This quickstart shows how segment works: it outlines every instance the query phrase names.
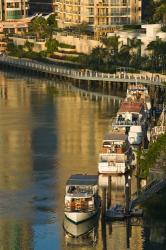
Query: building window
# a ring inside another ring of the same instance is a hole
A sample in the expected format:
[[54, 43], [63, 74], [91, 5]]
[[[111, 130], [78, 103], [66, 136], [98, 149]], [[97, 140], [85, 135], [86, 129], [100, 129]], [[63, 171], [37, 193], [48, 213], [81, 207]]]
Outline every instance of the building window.
[[92, 25], [93, 23], [94, 25], [94, 18], [93, 17], [89, 17], [89, 19], [88, 23]]

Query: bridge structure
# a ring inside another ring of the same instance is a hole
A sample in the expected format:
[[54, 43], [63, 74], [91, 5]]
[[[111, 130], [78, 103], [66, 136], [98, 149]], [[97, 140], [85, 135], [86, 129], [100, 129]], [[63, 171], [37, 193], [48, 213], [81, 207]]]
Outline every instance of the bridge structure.
[[166, 87], [166, 75], [157, 74], [153, 74], [148, 72], [142, 71], [139, 73], [118, 72], [114, 74], [97, 72], [87, 69], [74, 69], [68, 68], [54, 64], [42, 62], [37, 61], [23, 58], [17, 58], [9, 56], [3, 55], [1, 56], [0, 57], [0, 65], [4, 65], [15, 68], [21, 69], [26, 71], [30, 71], [38, 73], [42, 73], [47, 75], [64, 77], [71, 80], [104, 82], [127, 83], [142, 83], [142, 84], [155, 86]]
[[132, 195], [132, 198], [129, 205], [129, 211], [130, 211], [135, 207], [138, 205], [143, 204], [144, 202], [155, 194], [162, 190], [166, 185], [166, 177], [165, 177], [161, 179], [157, 179], [153, 181], [138, 192]]

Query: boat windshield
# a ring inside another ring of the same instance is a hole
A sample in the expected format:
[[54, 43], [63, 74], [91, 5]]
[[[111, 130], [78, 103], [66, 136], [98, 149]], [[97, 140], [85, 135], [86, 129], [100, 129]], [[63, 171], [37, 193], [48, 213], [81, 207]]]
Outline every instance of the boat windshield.
[[72, 194], [86, 194], [84, 193], [89, 194], [93, 194], [93, 187], [91, 186], [82, 186], [74, 185], [76, 186], [72, 185], [74, 186], [69, 186], [67, 192], [67, 193]]

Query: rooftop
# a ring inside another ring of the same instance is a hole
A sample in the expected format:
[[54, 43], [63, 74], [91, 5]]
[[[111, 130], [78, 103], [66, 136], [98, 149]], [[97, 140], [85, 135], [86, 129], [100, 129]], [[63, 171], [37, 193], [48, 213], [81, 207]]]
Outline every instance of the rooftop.
[[133, 112], [140, 113], [143, 107], [143, 104], [138, 102], [122, 102], [120, 107], [118, 113], [121, 112]]
[[92, 185], [97, 185], [98, 181], [98, 176], [96, 175], [91, 175], [81, 174], [77, 174], [75, 175], [71, 175], [69, 179], [67, 181], [66, 185], [90, 185], [94, 186]]
[[104, 140], [113, 140], [111, 141], [115, 140], [116, 142], [116, 140], [125, 141], [126, 139], [126, 135], [124, 131], [121, 131], [116, 130], [112, 131], [105, 135]]

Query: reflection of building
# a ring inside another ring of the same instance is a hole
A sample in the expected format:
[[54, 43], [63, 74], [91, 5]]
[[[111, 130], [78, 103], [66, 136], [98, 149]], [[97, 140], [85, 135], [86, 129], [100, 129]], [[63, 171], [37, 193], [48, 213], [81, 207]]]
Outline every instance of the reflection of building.
[[[0, 236], [0, 249], [31, 249], [32, 245], [32, 236], [31, 225], [26, 222], [25, 214], [28, 215], [32, 212], [27, 195], [24, 194], [24, 190], [31, 185], [32, 181], [31, 136], [31, 128], [29, 116], [31, 112], [31, 106], [29, 103], [29, 90], [21, 79], [16, 83], [17, 79], [2, 73], [1, 71], [0, 78], [0, 104], [1, 108], [0, 131], [0, 175], [1, 191]], [[21, 219], [25, 217], [25, 221]]]
[[[0, 149], [0, 162], [1, 170], [4, 173], [0, 175], [1, 187], [12, 189], [18, 189], [22, 188], [31, 181], [31, 127], [29, 117], [29, 113], [31, 108], [29, 102], [29, 92], [25, 85], [20, 82], [16, 87], [14, 83], [12, 85], [12, 80], [6, 79], [6, 77], [1, 74], [0, 79], [0, 99], [2, 103], [5, 103], [5, 106], [1, 105], [1, 116], [2, 118], [0, 124]], [[19, 156], [21, 151], [21, 157]], [[23, 104], [24, 110], [22, 107]]]
[[1, 20], [6, 20], [6, 21], [10, 20], [14, 20], [24, 18], [28, 15], [28, 0], [17, 0], [13, 1], [9, 0], [2, 0], [0, 1], [1, 5]]
[[59, 1], [54, 0], [54, 4], [55, 12], [57, 12], [58, 19], [60, 27], [63, 27], [77, 25], [85, 22], [91, 26], [95, 29], [101, 28], [106, 28], [113, 25], [130, 24], [132, 23], [137, 24], [141, 22], [141, 1], [137, 0], [130, 0], [132, 1], [124, 0], [117, 0], [119, 1], [111, 0], [101, 0], [103, 1], [97, 0], [57, 0]]

